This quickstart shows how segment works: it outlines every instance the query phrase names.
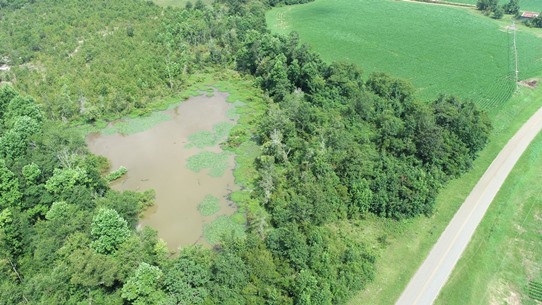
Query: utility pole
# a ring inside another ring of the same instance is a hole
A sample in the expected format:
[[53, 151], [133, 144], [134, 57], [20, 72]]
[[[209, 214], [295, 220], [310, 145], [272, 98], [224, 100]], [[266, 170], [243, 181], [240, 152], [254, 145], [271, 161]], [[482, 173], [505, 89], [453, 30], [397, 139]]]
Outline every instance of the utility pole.
[[515, 60], [515, 77], [516, 91], [518, 90], [519, 78], [518, 60], [518, 56], [516, 40], [516, 30], [515, 21], [514, 19], [512, 24], [513, 36], [513, 44]]

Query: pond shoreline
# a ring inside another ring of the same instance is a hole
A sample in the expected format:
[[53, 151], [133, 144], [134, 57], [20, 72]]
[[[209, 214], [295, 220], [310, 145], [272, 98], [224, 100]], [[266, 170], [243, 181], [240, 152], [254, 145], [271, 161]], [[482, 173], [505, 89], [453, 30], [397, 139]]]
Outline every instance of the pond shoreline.
[[[126, 128], [137, 132], [130, 134], [112, 133], [109, 126], [106, 132], [90, 134], [87, 138], [87, 143], [92, 153], [105, 156], [110, 162], [113, 169], [124, 166], [128, 169], [128, 174], [111, 184], [114, 190], [144, 191], [151, 188], [156, 190], [156, 201], [154, 206], [145, 211], [139, 226], [150, 226], [157, 230], [159, 237], [165, 240], [171, 251], [177, 250], [179, 246], [192, 245], [198, 243], [209, 246], [203, 237], [204, 226], [221, 216], [234, 214], [236, 207], [228, 198], [232, 191], [238, 190], [233, 177], [235, 162], [233, 154], [222, 150], [219, 144], [227, 138], [229, 131], [236, 121], [230, 114], [234, 105], [226, 101], [228, 94], [216, 91], [214, 93], [193, 97], [168, 110], [156, 112], [157, 116], [165, 116], [158, 119], [148, 128]], [[207, 195], [218, 199], [219, 210], [211, 215], [203, 216], [198, 209]], [[130, 119], [122, 120], [122, 124], [130, 124]]]

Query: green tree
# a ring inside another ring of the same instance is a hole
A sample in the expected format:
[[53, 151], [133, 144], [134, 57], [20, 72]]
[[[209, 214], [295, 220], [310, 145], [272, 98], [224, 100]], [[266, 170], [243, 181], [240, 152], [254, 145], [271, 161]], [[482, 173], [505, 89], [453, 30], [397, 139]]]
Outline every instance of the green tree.
[[529, 24], [531, 26], [538, 28], [542, 28], [542, 12], [541, 12], [538, 17], [534, 18]]
[[389, 99], [397, 100], [403, 102], [412, 98], [414, 93], [414, 89], [412, 85], [407, 81], [394, 78], [384, 73], [374, 73], [370, 75], [370, 76], [366, 84], [369, 89], [377, 95], [384, 98]]
[[18, 95], [11, 99], [11, 100], [7, 106], [6, 112], [4, 116], [4, 124], [8, 127], [14, 126], [14, 120], [20, 117], [28, 117], [34, 120], [38, 123], [43, 122], [43, 116], [39, 106], [32, 97], [25, 97]]
[[310, 253], [306, 241], [306, 237], [295, 224], [291, 223], [286, 226], [281, 227], [274, 230], [270, 233], [268, 238], [266, 241], [268, 248], [276, 255], [281, 257], [287, 261], [294, 269], [299, 270], [305, 269]]
[[498, 5], [498, 0], [478, 0], [476, 4], [477, 9], [482, 11], [486, 11], [492, 12]]
[[154, 191], [149, 190], [142, 193], [134, 192], [133, 191], [115, 192], [110, 191], [106, 193], [104, 197], [98, 199], [97, 204], [102, 207], [114, 209], [118, 212], [120, 216], [126, 220], [130, 228], [135, 228], [139, 219], [140, 213], [146, 208], [152, 204], [154, 197]]
[[22, 195], [19, 190], [19, 181], [14, 174], [6, 165], [5, 161], [2, 159], [0, 159], [0, 210], [10, 207], [13, 207], [19, 205]]
[[25, 177], [27, 184], [31, 184], [36, 183], [38, 179], [41, 174], [41, 171], [38, 165], [34, 163], [32, 163], [24, 166], [23, 165], [22, 172], [24, 177]]
[[351, 182], [349, 189], [352, 200], [352, 207], [350, 207], [350, 214], [353, 215], [364, 214], [368, 212], [372, 198], [372, 193], [369, 184], [366, 179], [357, 178]]
[[168, 294], [168, 303], [173, 304], [202, 304], [208, 295], [207, 285], [210, 279], [209, 268], [190, 257], [192, 255], [186, 255], [186, 251], [179, 258], [174, 261], [172, 267], [167, 270], [164, 279], [165, 289]]
[[119, 268], [120, 266], [113, 256], [101, 254], [88, 247], [89, 239], [87, 235], [81, 232], [77, 232], [72, 234], [66, 239], [62, 248], [58, 251], [60, 264], [62, 267], [67, 269], [67, 276], [70, 276], [70, 284], [80, 285], [88, 289], [94, 289], [104, 287], [111, 287], [119, 281]]
[[505, 13], [508, 14], [515, 15], [519, 13], [520, 8], [519, 4], [519, 0], [510, 0], [508, 3], [503, 6]]
[[57, 220], [61, 220], [61, 221], [66, 218], [69, 217], [69, 212], [70, 208], [69, 204], [63, 201], [56, 201], [58, 202], [53, 202], [51, 206], [45, 216], [46, 219], [52, 221]]
[[119, 266], [119, 271], [123, 279], [129, 278], [138, 267], [141, 262], [147, 262], [148, 264], [161, 266], [165, 264], [169, 253], [167, 246], [162, 240], [158, 239], [157, 232], [149, 227], [145, 226], [142, 230], [136, 232], [136, 234], [132, 234], [126, 241], [119, 245], [118, 249], [115, 251], [114, 256], [118, 262], [123, 262]]
[[41, 128], [38, 122], [33, 118], [26, 116], [19, 116], [12, 120], [11, 121], [12, 126], [0, 139], [0, 155], [10, 159], [22, 158], [26, 153], [27, 148], [31, 138], [40, 132]]
[[493, 11], [493, 18], [496, 19], [502, 19], [504, 15], [505, 11], [503, 7], [503, 6], [497, 5]]
[[127, 223], [114, 209], [100, 209], [93, 219], [91, 226], [91, 235], [93, 240], [91, 246], [97, 252], [103, 254], [109, 254], [114, 252], [120, 244], [121, 244], [129, 237], [130, 233]]
[[142, 262], [136, 270], [134, 275], [128, 279], [122, 289], [122, 297], [128, 301], [135, 305], [147, 305], [162, 304], [165, 299], [165, 294], [160, 289], [161, 281], [163, 274], [161, 270], [158, 267], [147, 264], [149, 263]]
[[194, 9], [198, 10], [202, 10], [205, 9], [205, 5], [203, 1], [201, 0], [197, 0], [195, 3]]
[[445, 129], [455, 134], [458, 138], [467, 148], [471, 157], [475, 158], [477, 154], [486, 144], [490, 133], [492, 129], [490, 121], [487, 114], [477, 109], [476, 105], [471, 102], [463, 102], [452, 96], [441, 96], [432, 104], [435, 114], [436, 123]]
[[111, 287], [119, 280], [118, 276], [118, 264], [111, 256], [98, 253], [87, 247], [77, 249], [70, 253], [66, 260], [68, 268], [68, 272], [71, 276], [70, 282], [77, 285], [81, 285], [85, 287], [93, 289], [100, 286]]
[[320, 286], [316, 277], [312, 275], [310, 271], [306, 270], [301, 270], [295, 278], [294, 283], [295, 304], [304, 305], [332, 305], [332, 298], [331, 294], [329, 290], [329, 285], [323, 284], [325, 285]]
[[51, 193], [56, 194], [60, 194], [64, 192], [68, 191], [72, 189], [78, 185], [84, 185], [90, 182], [90, 180], [85, 169], [78, 167], [74, 168], [67, 168], [63, 169], [55, 168], [54, 171], [53, 176], [48, 179], [45, 185], [46, 189]]
[[17, 208], [9, 208], [0, 211], [0, 257], [7, 258], [12, 266], [12, 270], [16, 273], [19, 278], [19, 282], [21, 280], [19, 275], [15, 268], [17, 264], [16, 259], [25, 252], [25, 247], [28, 243], [29, 225], [24, 213], [21, 213]]
[[211, 269], [211, 277], [213, 281], [211, 287], [210, 295], [215, 299], [217, 304], [244, 304], [241, 294], [242, 289], [246, 286], [249, 280], [249, 271], [243, 260], [233, 251], [229, 251], [226, 249], [217, 253]]
[[18, 96], [18, 94], [12, 87], [7, 85], [4, 85], [0, 87], [0, 119], [1, 119], [7, 109], [7, 107], [11, 100], [17, 96]]
[[291, 90], [291, 84], [288, 79], [287, 67], [286, 67], [285, 63], [287, 59], [283, 54], [279, 54], [274, 60], [274, 62], [267, 76], [264, 87], [269, 91], [271, 95], [276, 97], [278, 100], [282, 100]]

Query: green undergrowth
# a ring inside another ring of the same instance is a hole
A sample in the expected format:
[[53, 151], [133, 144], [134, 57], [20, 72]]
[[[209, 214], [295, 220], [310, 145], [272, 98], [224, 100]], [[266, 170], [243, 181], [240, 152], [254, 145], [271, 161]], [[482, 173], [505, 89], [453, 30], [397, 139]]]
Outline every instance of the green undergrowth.
[[230, 119], [237, 120], [239, 116], [235, 107], [235, 103], [234, 106], [234, 107], [229, 108], [227, 111], [226, 116]]
[[228, 139], [222, 147], [226, 150], [235, 153], [235, 161], [236, 165], [233, 173], [235, 178], [235, 183], [241, 187], [241, 191], [232, 194], [231, 200], [236, 203], [240, 210], [244, 212], [248, 209], [248, 201], [249, 196], [238, 196], [233, 194], [245, 193], [248, 194], [254, 187], [254, 182], [258, 175], [254, 165], [254, 161], [261, 153], [260, 149], [254, 139], [256, 132], [257, 123], [261, 120], [267, 109], [267, 105], [263, 93], [260, 89], [255, 88], [251, 79], [244, 79], [233, 83], [225, 81], [218, 81], [213, 86], [221, 91], [228, 92], [228, 101], [234, 104], [238, 117], [237, 122], [230, 131]]
[[[248, 82], [240, 77], [237, 72], [230, 70], [226, 70], [221, 72], [211, 71], [191, 75], [185, 82], [184, 88], [178, 93], [172, 96], [155, 101], [149, 102], [145, 108], [135, 110], [130, 114], [121, 117], [111, 114], [103, 118], [91, 123], [78, 121], [71, 122], [67, 128], [73, 128], [79, 130], [84, 136], [92, 133], [113, 134], [117, 133], [126, 134], [132, 134], [150, 129], [160, 123], [172, 119], [169, 115], [163, 111], [174, 108], [187, 99], [204, 94], [208, 95], [213, 94], [216, 88], [225, 92], [213, 84], [216, 83], [225, 88], [234, 88], [233, 83], [239, 82]], [[228, 118], [236, 118], [237, 114], [236, 106], [240, 104], [232, 102], [234, 107], [228, 113]], [[228, 99], [229, 103], [233, 100]], [[228, 85], [228, 81], [232, 83]]]
[[[190, 2], [195, 5], [196, 1], [186, 0], [153, 0], [154, 3], [160, 6], [165, 7], [169, 7], [167, 6], [174, 7], [181, 7], [181, 8], [185, 7], [188, 2]], [[203, 0], [202, 2], [208, 5], [212, 4], [213, 0]]]
[[220, 210], [219, 200], [218, 198], [211, 195], [207, 195], [199, 205], [198, 208], [199, 212], [204, 216], [210, 216], [216, 213]]
[[222, 237], [225, 236], [232, 235], [238, 238], [243, 238], [245, 235], [245, 227], [246, 219], [244, 215], [240, 213], [237, 213], [230, 216], [221, 216], [216, 219], [212, 222], [204, 226], [204, 236], [207, 242], [211, 244], [215, 244], [219, 243]]
[[232, 80], [225, 76], [217, 76], [212, 83], [212, 87], [222, 92], [228, 92], [227, 101], [233, 104], [235, 112], [230, 114], [238, 116], [236, 123], [229, 130], [228, 138], [222, 146], [224, 150], [234, 153], [236, 165], [234, 171], [235, 183], [243, 189], [253, 189], [253, 183], [257, 175], [253, 162], [256, 157], [260, 154], [259, 147], [254, 140], [256, 126], [267, 109], [267, 105], [262, 91], [254, 87], [252, 79], [248, 78], [243, 78], [237, 75]]
[[532, 305], [540, 304], [530, 297], [529, 285], [530, 281], [542, 283], [542, 212], [542, 202], [540, 196], [542, 192], [542, 184], [539, 183], [542, 178], [542, 134], [539, 134], [531, 144], [515, 166], [510, 175], [492, 203], [464, 253], [454, 270], [448, 282], [444, 287], [435, 304], [464, 305], [474, 305], [502, 303]]
[[236, 77], [234, 81], [228, 80], [219, 80], [212, 83], [213, 87], [220, 91], [229, 93], [227, 100], [234, 105], [235, 112], [231, 111], [230, 116], [237, 116], [236, 124], [229, 130], [228, 140], [221, 146], [226, 152], [235, 154], [235, 167], [233, 172], [235, 183], [239, 186], [239, 190], [232, 192], [229, 199], [236, 204], [238, 209], [236, 213], [230, 216], [221, 216], [204, 227], [204, 237], [211, 244], [217, 244], [223, 236], [232, 234], [241, 238], [245, 235], [246, 213], [258, 213], [262, 208], [250, 200], [250, 193], [254, 186], [257, 173], [253, 163], [255, 159], [260, 153], [259, 147], [254, 141], [254, 137], [256, 125], [264, 114], [267, 108], [262, 92], [254, 86], [251, 79]]
[[[542, 87], [538, 86], [535, 90], [522, 87], [520, 91], [498, 109], [496, 108], [489, 113], [493, 123], [493, 130], [487, 147], [480, 153], [471, 170], [459, 178], [451, 181], [438, 195], [433, 215], [429, 217], [417, 217], [412, 219], [397, 221], [370, 216], [363, 220], [341, 223], [334, 228], [348, 235], [357, 240], [371, 244], [377, 241], [374, 249], [377, 256], [376, 265], [375, 280], [356, 296], [350, 300], [350, 304], [362, 304], [385, 305], [394, 304], [397, 299], [457, 210], [482, 175], [503, 147], [528, 118], [542, 106]], [[510, 178], [519, 174], [516, 170]]]
[[256, 170], [253, 163], [256, 157], [260, 155], [260, 148], [255, 142], [251, 141], [241, 143], [236, 151], [236, 168], [234, 171], [234, 176], [236, 184], [246, 186], [251, 186], [254, 178], [257, 174]]

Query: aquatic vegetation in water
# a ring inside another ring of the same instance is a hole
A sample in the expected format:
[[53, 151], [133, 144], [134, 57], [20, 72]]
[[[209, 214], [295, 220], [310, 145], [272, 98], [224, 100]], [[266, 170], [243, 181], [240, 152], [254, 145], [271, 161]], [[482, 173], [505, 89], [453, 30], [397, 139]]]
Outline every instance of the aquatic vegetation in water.
[[126, 135], [134, 134], [148, 130], [158, 124], [173, 119], [169, 115], [163, 112], [154, 112], [147, 116], [134, 118], [129, 118], [113, 124], [105, 129], [101, 130], [102, 135], [109, 135], [118, 133]]
[[199, 153], [188, 158], [187, 163], [187, 167], [194, 172], [198, 172], [204, 169], [209, 168], [209, 175], [213, 177], [221, 177], [225, 172], [228, 167], [228, 157], [232, 154], [228, 152], [215, 153], [215, 152], [204, 151]]
[[191, 142], [184, 147], [191, 148], [196, 147], [201, 149], [202, 148], [214, 146], [227, 139], [230, 132], [234, 125], [229, 122], [222, 122], [215, 125], [212, 132], [208, 131], [201, 131], [193, 134], [189, 136], [189, 142]]
[[127, 168], [123, 166], [120, 166], [118, 169], [108, 174], [105, 178], [108, 182], [111, 182], [118, 179], [128, 172]]
[[219, 200], [218, 198], [211, 195], [207, 195], [199, 205], [198, 210], [202, 216], [210, 216], [216, 213], [220, 210]]

